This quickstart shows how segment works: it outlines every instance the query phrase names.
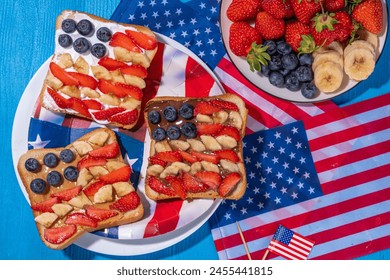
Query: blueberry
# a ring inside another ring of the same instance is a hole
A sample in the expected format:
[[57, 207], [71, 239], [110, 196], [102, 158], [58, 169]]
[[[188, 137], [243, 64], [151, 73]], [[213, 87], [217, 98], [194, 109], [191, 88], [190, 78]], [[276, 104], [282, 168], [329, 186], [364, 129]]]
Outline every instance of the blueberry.
[[318, 92], [316, 87], [313, 82], [309, 82], [307, 83], [303, 83], [301, 88], [301, 92], [304, 97], [310, 99], [316, 97], [317, 93]]
[[263, 76], [268, 77], [269, 77], [270, 71], [271, 71], [268, 66], [262, 65], [261, 66], [261, 72]]
[[282, 64], [281, 57], [280, 55], [276, 55], [272, 56], [270, 61], [268, 62], [268, 66], [271, 71], [275, 71], [280, 69], [282, 68]]
[[98, 29], [96, 33], [96, 37], [101, 41], [103, 42], [107, 42], [110, 41], [111, 37], [112, 37], [112, 33], [110, 29], [106, 27], [102, 27]]
[[53, 186], [57, 186], [61, 185], [62, 181], [62, 176], [58, 171], [54, 170], [47, 174], [47, 175], [46, 179], [49, 185]]
[[311, 68], [312, 67], [306, 66], [299, 66], [296, 70], [297, 77], [300, 82], [309, 82], [313, 80], [313, 74]]
[[91, 48], [91, 54], [97, 58], [103, 58], [101, 57], [105, 56], [107, 50], [105, 46], [104, 45], [100, 43], [95, 43]]
[[152, 138], [157, 141], [161, 141], [165, 139], [166, 137], [166, 131], [162, 128], [158, 127], [152, 131]]
[[281, 73], [274, 71], [273, 73], [272, 71], [269, 77], [269, 80], [271, 84], [277, 87], [283, 87], [285, 83], [285, 81], [283, 75]]
[[312, 54], [309, 54], [305, 53], [303, 54], [302, 54], [298, 56], [300, 63], [300, 65], [304, 66], [305, 65], [309, 66], [312, 65], [314, 59], [313, 58]]
[[65, 149], [61, 151], [59, 156], [61, 161], [66, 162], [64, 163], [69, 163], [73, 161], [75, 158], [75, 156], [72, 150], [68, 149]]
[[295, 72], [293, 72], [288, 75], [287, 74], [285, 81], [286, 79], [286, 83], [285, 85], [288, 90], [292, 91], [296, 91], [300, 89], [300, 81], [299, 81]]
[[72, 19], [65, 19], [64, 21], [63, 19], [62, 26], [61, 24], [62, 30], [66, 33], [73, 33], [76, 29], [76, 22]]
[[58, 38], [58, 43], [61, 47], [66, 48], [70, 47], [72, 45], [73, 41], [71, 37], [67, 34], [60, 34]]
[[82, 35], [85, 36], [93, 35], [92, 34], [94, 30], [94, 27], [92, 23], [88, 20], [86, 19], [82, 19], [84, 20], [79, 21], [76, 26], [77, 31]]
[[168, 127], [166, 132], [168, 137], [171, 139], [169, 140], [176, 140], [180, 138], [181, 134], [179, 127], [178, 127], [174, 125]]
[[25, 166], [26, 170], [28, 170], [30, 172], [36, 172], [40, 170], [41, 166], [39, 162], [34, 158], [30, 158], [25, 161]]
[[282, 67], [289, 70], [293, 70], [299, 65], [299, 61], [297, 57], [294, 53], [288, 53], [290, 54], [283, 55], [281, 59], [282, 63]]
[[48, 153], [44, 156], [43, 161], [46, 166], [47, 166], [52, 168], [57, 166], [58, 162], [58, 157], [53, 153]]
[[81, 54], [85, 53], [89, 51], [91, 47], [91, 43], [86, 39], [82, 37], [77, 39], [76, 39], [73, 44], [73, 47], [75, 51]]
[[160, 123], [161, 119], [161, 117], [160, 113], [155, 110], [153, 110], [148, 113], [148, 117], [149, 121], [153, 124], [157, 124]]
[[33, 180], [32, 180], [30, 184], [30, 187], [31, 191], [37, 194], [43, 194], [46, 190], [47, 186], [46, 182], [42, 179], [41, 178], [37, 178]]
[[163, 111], [163, 115], [168, 122], [172, 122], [176, 120], [178, 116], [177, 110], [172, 106], [167, 106]]
[[69, 166], [65, 168], [64, 173], [64, 177], [68, 180], [73, 182], [77, 180], [79, 172], [78, 171], [76, 167], [72, 166]]
[[181, 131], [183, 135], [187, 138], [195, 138], [197, 133], [197, 130], [195, 124], [190, 122], [187, 122], [181, 127]]
[[277, 43], [277, 52], [283, 55], [284, 55], [288, 54], [292, 52], [292, 50], [291, 46], [287, 43], [283, 41], [281, 41]]
[[276, 47], [276, 43], [274, 41], [270, 40], [266, 40], [263, 44], [264, 46], [268, 46], [268, 47], [266, 51], [269, 55], [271, 55], [275, 54], [277, 50]]
[[179, 113], [182, 118], [187, 119], [187, 120], [193, 118], [194, 108], [191, 104], [185, 103], [179, 108]]

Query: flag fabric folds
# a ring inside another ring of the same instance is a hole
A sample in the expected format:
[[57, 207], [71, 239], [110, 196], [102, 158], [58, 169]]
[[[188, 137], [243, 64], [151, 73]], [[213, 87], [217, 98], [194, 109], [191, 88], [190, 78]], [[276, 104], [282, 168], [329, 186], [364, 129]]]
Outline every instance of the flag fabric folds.
[[276, 232], [273, 237], [267, 250], [274, 252], [279, 255], [287, 259], [294, 260], [306, 260], [308, 257], [313, 246], [315, 242], [281, 225], [279, 225]]
[[[258, 173], [256, 163], [265, 164], [272, 165], [262, 157], [262, 150], [250, 157], [251, 162], [255, 162], [255, 166], [247, 165], [247, 174], [255, 173], [256, 184], [250, 181], [244, 198], [236, 202], [226, 202], [219, 207], [211, 220], [213, 237], [220, 259], [246, 259], [247, 257], [234, 221], [238, 219], [252, 259], [261, 259], [267, 249], [269, 242], [280, 223], [316, 242], [309, 259], [351, 259], [389, 248], [390, 210], [390, 131], [390, 93], [381, 96], [347, 106], [337, 110], [302, 121], [308, 141], [301, 145], [309, 147], [316, 173], [309, 176], [318, 176], [320, 189], [314, 189], [315, 196], [287, 203], [300, 180], [299, 176], [289, 178], [285, 173], [280, 174], [272, 168], [265, 180]], [[255, 141], [260, 137], [269, 139], [265, 146], [270, 145], [275, 137], [284, 129], [299, 124], [292, 124], [251, 134], [244, 138], [244, 142]], [[301, 168], [297, 163], [286, 165], [286, 170]], [[251, 146], [245, 145], [243, 154], [252, 155]], [[267, 155], [272, 158], [279, 156], [278, 147], [274, 147], [274, 153]], [[291, 139], [291, 145], [298, 144], [297, 140]], [[279, 178], [285, 180], [284, 185], [278, 182]], [[277, 256], [270, 254], [268, 258], [277, 258]], [[283, 205], [277, 204], [278, 196]], [[298, 134], [290, 133], [291, 137]], [[270, 193], [275, 186], [274, 193]], [[302, 195], [298, 193], [298, 198]]]

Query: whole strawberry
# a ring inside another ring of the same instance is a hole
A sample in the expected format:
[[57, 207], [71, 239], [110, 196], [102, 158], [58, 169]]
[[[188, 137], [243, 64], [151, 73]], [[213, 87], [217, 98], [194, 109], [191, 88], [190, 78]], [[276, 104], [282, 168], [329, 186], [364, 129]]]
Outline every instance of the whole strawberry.
[[244, 21], [255, 18], [257, 13], [261, 10], [261, 1], [257, 0], [233, 0], [231, 4], [229, 6], [227, 10], [227, 16], [231, 21], [235, 22]]
[[339, 22], [334, 18], [334, 14], [330, 14], [326, 12], [318, 14], [312, 19], [313, 23], [310, 27], [310, 33], [312, 36], [317, 46], [326, 46], [330, 44], [335, 40], [337, 39], [337, 34], [334, 26]]
[[270, 40], [272, 40], [280, 38], [284, 35], [285, 31], [285, 23], [284, 19], [278, 19], [273, 17], [268, 13], [264, 11], [263, 12], [259, 12], [256, 17], [255, 26], [255, 27], [261, 35], [263, 39]]
[[362, 1], [357, 1], [358, 3], [354, 8], [352, 12], [352, 18], [356, 20], [357, 22], [361, 23], [364, 28], [368, 31], [372, 33], [377, 34], [381, 33], [383, 26], [382, 22], [383, 20], [383, 13], [381, 0], [364, 0]]
[[341, 11], [346, 5], [347, 0], [325, 0], [324, 5], [325, 10], [329, 12], [334, 12]]
[[235, 55], [240, 56], [246, 56], [250, 49], [253, 42], [260, 44], [262, 43], [262, 38], [257, 30], [246, 22], [235, 22], [230, 26], [229, 46], [231, 50]]
[[292, 7], [291, 0], [262, 0], [264, 1], [260, 1], [262, 9], [267, 12], [272, 16], [279, 19], [284, 18], [289, 18], [293, 16], [294, 15]]
[[291, 0], [292, 5], [295, 15], [298, 20], [299, 21], [305, 24], [308, 24], [316, 13], [320, 11], [321, 11], [321, 4], [324, 0]]
[[334, 14], [334, 18], [338, 23], [334, 25], [336, 36], [336, 40], [340, 42], [343, 42], [347, 40], [351, 35], [354, 29], [354, 26], [351, 17], [347, 12], [343, 11], [339, 11]]
[[316, 46], [312, 37], [310, 34], [310, 29], [309, 25], [307, 25], [295, 20], [287, 23], [286, 22], [285, 40], [291, 47], [294, 52], [299, 53], [310, 53], [315, 50]]

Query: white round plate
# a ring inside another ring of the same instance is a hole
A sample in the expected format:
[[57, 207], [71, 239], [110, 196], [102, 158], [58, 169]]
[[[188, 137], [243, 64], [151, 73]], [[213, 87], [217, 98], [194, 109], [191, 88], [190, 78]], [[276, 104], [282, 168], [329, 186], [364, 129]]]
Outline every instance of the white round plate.
[[[127, 235], [116, 238], [104, 237], [98, 234], [90, 233], [86, 233], [74, 243], [83, 248], [99, 253], [121, 256], [129, 256], [140, 255], [158, 251], [173, 245], [189, 236], [202, 226], [210, 217], [221, 203], [220, 199], [215, 200], [200, 199], [190, 202], [184, 201], [180, 215], [181, 219], [185, 221], [177, 226], [175, 230], [156, 236], [146, 238], [132, 237], [131, 232]], [[26, 88], [21, 98], [17, 109], [15, 115], [12, 134], [12, 153], [14, 168], [20, 188], [28, 202], [28, 196], [17, 170], [17, 166], [20, 156], [26, 152], [28, 147], [28, 133], [33, 109], [40, 92], [43, 82], [48, 70], [51, 59], [50, 57], [38, 70], [32, 78]], [[224, 93], [223, 88], [215, 75], [207, 66], [204, 62], [189, 50], [177, 42], [161, 34], [157, 34], [159, 41], [174, 49], [179, 51], [192, 58], [197, 62], [214, 78], [216, 85], [213, 89], [213, 95]], [[146, 223], [145, 218], [141, 221], [131, 224], [135, 229], [142, 228], [142, 225], [136, 223]], [[148, 135], [144, 145], [146, 151], [150, 150], [149, 149]], [[145, 162], [148, 161], [144, 159], [142, 170], [146, 169]], [[139, 183], [139, 189], [142, 183], [142, 178]], [[152, 216], [153, 212], [148, 214]], [[138, 233], [133, 236], [139, 236]], [[126, 227], [127, 225], [118, 227]]]
[[[249, 66], [245, 58], [237, 56], [231, 52], [229, 45], [229, 32], [232, 22], [227, 18], [226, 13], [228, 8], [233, 0], [223, 0], [221, 4], [220, 15], [220, 22], [223, 42], [230, 59], [242, 75], [257, 87], [267, 93], [282, 99], [295, 102], [311, 103], [328, 100], [336, 97], [348, 91], [359, 83], [348, 79], [347, 75], [344, 75], [344, 79], [341, 88], [337, 91], [333, 93], [325, 93], [321, 92], [314, 98], [308, 99], [303, 96], [300, 91], [293, 92], [288, 90], [285, 88], [279, 88], [271, 85], [267, 78], [256, 72], [250, 71]], [[386, 0], [383, 0], [383, 30], [379, 37], [379, 54], [378, 59], [380, 58], [380, 54], [382, 51], [387, 37], [388, 9], [386, 2]]]

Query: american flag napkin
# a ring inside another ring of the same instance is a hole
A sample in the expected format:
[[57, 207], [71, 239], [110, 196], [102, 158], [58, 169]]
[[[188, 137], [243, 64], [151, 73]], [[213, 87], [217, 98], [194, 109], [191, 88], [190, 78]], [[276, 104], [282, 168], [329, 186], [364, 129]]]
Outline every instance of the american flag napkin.
[[[251, 255], [252, 259], [261, 259], [265, 253], [274, 233], [280, 224], [316, 242], [310, 254], [310, 259], [352, 259], [390, 247], [390, 93], [379, 97], [353, 104], [334, 111], [279, 127], [254, 133], [245, 137], [244, 158], [247, 170], [248, 182], [245, 196], [237, 201], [225, 201], [217, 210], [211, 219], [212, 233], [220, 259], [248, 259], [236, 223], [238, 221]], [[271, 253], [267, 259], [277, 257]]]

